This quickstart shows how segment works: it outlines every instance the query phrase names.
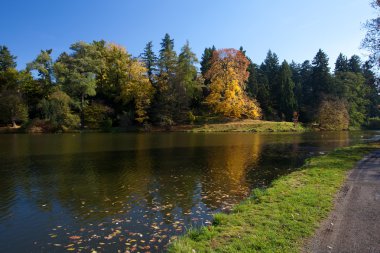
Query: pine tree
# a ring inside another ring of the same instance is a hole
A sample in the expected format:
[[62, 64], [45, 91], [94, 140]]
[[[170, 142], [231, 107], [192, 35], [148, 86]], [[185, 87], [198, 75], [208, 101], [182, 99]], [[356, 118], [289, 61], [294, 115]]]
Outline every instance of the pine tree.
[[316, 108], [321, 101], [323, 95], [327, 95], [331, 92], [332, 88], [332, 82], [329, 65], [329, 60], [327, 55], [320, 49], [313, 60], [312, 65], [311, 85], [312, 89], [311, 104]]
[[293, 113], [297, 106], [296, 103], [296, 99], [294, 93], [295, 85], [292, 79], [292, 73], [291, 69], [289, 65], [285, 60], [282, 64], [280, 71], [279, 77], [281, 90], [279, 98], [280, 98], [279, 106], [280, 112], [284, 114], [287, 120], [291, 120], [292, 118]]
[[171, 39], [169, 34], [165, 34], [165, 36], [161, 43], [161, 48], [158, 63], [160, 74], [165, 73], [169, 75], [174, 75], [176, 67], [177, 59], [177, 55], [175, 51], [174, 50], [174, 39]]
[[336, 61], [335, 66], [335, 73], [341, 72], [345, 72], [349, 71], [349, 65], [347, 57], [340, 53]]
[[157, 92], [155, 98], [153, 107], [154, 121], [163, 126], [170, 126], [174, 124], [176, 110], [175, 106], [177, 97], [177, 91], [175, 90], [176, 74], [178, 58], [176, 53], [174, 50], [174, 40], [170, 38], [169, 34], [166, 34], [161, 43], [161, 47], [158, 61], [159, 73], [157, 77]]
[[11, 54], [9, 50], [6, 46], [0, 46], [0, 71], [2, 72], [7, 70], [8, 69], [12, 68], [16, 68], [17, 65], [15, 61], [17, 57], [16, 57], [12, 55]]
[[213, 54], [216, 50], [215, 46], [213, 46], [209, 48], [205, 48], [205, 49], [200, 62], [201, 68], [200, 68], [202, 76], [205, 78], [205, 83], [207, 86], [210, 82], [210, 80], [206, 78], [206, 74], [208, 70], [209, 70], [211, 66], [211, 62], [213, 55]]
[[147, 72], [149, 79], [152, 82], [150, 83], [154, 83], [154, 75], [156, 74], [157, 68], [157, 61], [158, 59], [153, 50], [153, 42], [151, 41], [146, 44], [144, 51], [141, 55], [142, 62], [144, 63], [146, 68], [147, 68]]
[[361, 65], [361, 60], [359, 56], [355, 55], [353, 55], [349, 60], [348, 65], [349, 71], [355, 73], [360, 73], [362, 72]]
[[[184, 46], [183, 46], [179, 55], [176, 74], [177, 78], [176, 83], [176, 89], [183, 98], [178, 98], [177, 102], [182, 104], [186, 109], [191, 103], [196, 103], [200, 97], [201, 93], [201, 86], [197, 77], [197, 69], [195, 65], [199, 62], [195, 54], [196, 53], [192, 53], [188, 40]], [[179, 109], [182, 106], [178, 106]]]
[[266, 57], [264, 61], [261, 65], [260, 68], [261, 70], [265, 75], [267, 81], [270, 100], [267, 102], [269, 102], [268, 107], [271, 109], [267, 111], [269, 112], [270, 110], [270, 115], [267, 115], [268, 119], [278, 119], [278, 115], [276, 111], [277, 109], [278, 111], [278, 104], [280, 93], [280, 87], [278, 77], [279, 79], [279, 72], [280, 68], [278, 56], [270, 50], [269, 50]]

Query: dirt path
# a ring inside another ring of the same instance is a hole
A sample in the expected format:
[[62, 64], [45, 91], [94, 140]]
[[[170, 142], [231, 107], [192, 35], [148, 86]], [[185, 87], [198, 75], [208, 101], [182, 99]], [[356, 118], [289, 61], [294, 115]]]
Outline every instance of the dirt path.
[[315, 237], [311, 239], [304, 252], [358, 252], [363, 253], [367, 252], [374, 253], [380, 253], [380, 150], [371, 154], [360, 162], [358, 165], [350, 174], [347, 181], [339, 194], [333, 211], [317, 232]]

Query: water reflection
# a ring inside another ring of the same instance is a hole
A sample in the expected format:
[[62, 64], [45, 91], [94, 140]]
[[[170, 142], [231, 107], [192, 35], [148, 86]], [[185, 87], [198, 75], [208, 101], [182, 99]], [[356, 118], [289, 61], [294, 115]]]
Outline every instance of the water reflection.
[[122, 251], [157, 252], [164, 250], [170, 239], [183, 233], [186, 228], [209, 224], [213, 213], [230, 208], [247, 196], [253, 187], [266, 186], [274, 179], [300, 166], [306, 157], [354, 142], [360, 142], [376, 133], [344, 133], [321, 134], [316, 133], [275, 135], [255, 134], [124, 134], [44, 135], [1, 135], [0, 156], [2, 163], [0, 170], [0, 250], [7, 252], [64, 252], [68, 250], [79, 252], [83, 251], [112, 252]]

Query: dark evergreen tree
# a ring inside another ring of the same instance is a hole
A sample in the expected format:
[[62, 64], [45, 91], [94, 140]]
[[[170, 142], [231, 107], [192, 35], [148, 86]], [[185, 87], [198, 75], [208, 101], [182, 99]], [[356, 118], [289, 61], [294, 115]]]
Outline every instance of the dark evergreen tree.
[[345, 72], [349, 71], [349, 65], [347, 57], [341, 53], [340, 53], [336, 61], [335, 66], [335, 73], [341, 72]]
[[211, 61], [213, 54], [214, 50], [215, 52], [216, 50], [215, 46], [213, 46], [209, 48], [205, 48], [204, 52], [202, 56], [200, 64], [201, 66], [200, 68], [202, 76], [205, 78], [205, 84], [208, 85], [210, 82], [210, 80], [206, 79], [205, 77], [208, 70], [210, 69], [211, 65]]
[[157, 61], [158, 59], [153, 50], [153, 42], [151, 41], [146, 44], [144, 51], [140, 56], [140, 57], [144, 63], [146, 68], [147, 68], [147, 72], [149, 79], [152, 82], [150, 83], [154, 83], [154, 75], [156, 74], [157, 68]]
[[270, 109], [267, 111], [271, 111], [272, 115], [267, 115], [268, 119], [278, 119], [278, 116], [275, 110], [278, 110], [278, 103], [280, 94], [279, 73], [280, 68], [278, 56], [270, 50], [269, 50], [266, 57], [264, 61], [261, 65], [260, 67], [261, 71], [265, 74], [266, 77], [269, 90], [270, 98], [270, 104], [268, 105]]
[[199, 104], [201, 95], [201, 86], [199, 81], [197, 77], [197, 69], [195, 65], [199, 62], [195, 54], [191, 50], [189, 42], [187, 42], [182, 48], [178, 58], [177, 68], [176, 73], [176, 79], [174, 87], [174, 90], [176, 94], [176, 104], [175, 106], [177, 119], [182, 120], [186, 119], [191, 105]]
[[12, 55], [9, 50], [6, 46], [0, 46], [0, 71], [5, 71], [10, 68], [16, 68], [17, 65], [15, 61], [17, 57]]
[[174, 40], [170, 38], [169, 34], [166, 34], [161, 43], [160, 55], [158, 61], [159, 73], [157, 77], [157, 90], [155, 98], [153, 105], [153, 118], [155, 122], [161, 125], [166, 126], [174, 125], [174, 121], [176, 110], [175, 106], [178, 94], [178, 90], [174, 89], [176, 88], [176, 74], [178, 59], [176, 52], [174, 50]]
[[313, 60], [312, 65], [311, 85], [312, 89], [311, 103], [316, 109], [321, 101], [323, 96], [329, 94], [332, 90], [332, 80], [330, 72], [328, 56], [320, 49]]
[[174, 50], [174, 39], [171, 39], [171, 38], [169, 34], [165, 34], [165, 36], [161, 43], [161, 48], [158, 63], [160, 74], [165, 73], [169, 75], [174, 75], [175, 73], [176, 66], [177, 62], [177, 55], [175, 51]]
[[380, 94], [379, 80], [376, 76], [372, 69], [374, 68], [370, 62], [371, 61], [367, 61], [363, 64], [362, 69], [363, 75], [365, 79], [365, 84], [368, 88], [369, 92], [367, 98], [369, 102], [367, 107], [368, 117], [379, 117], [380, 115], [379, 104], [380, 106], [380, 98], [379, 94]]
[[349, 60], [348, 66], [349, 68], [348, 72], [349, 71], [355, 73], [360, 73], [362, 72], [361, 65], [361, 60], [359, 56], [355, 55], [353, 55]]
[[297, 103], [294, 92], [295, 88], [295, 84], [292, 79], [292, 73], [291, 69], [289, 65], [286, 61], [284, 61], [281, 66], [279, 77], [280, 86], [280, 88], [281, 86], [279, 100], [280, 98], [279, 105], [279, 109], [280, 113], [284, 115], [286, 120], [290, 121], [292, 119], [293, 113], [296, 109], [297, 105]]

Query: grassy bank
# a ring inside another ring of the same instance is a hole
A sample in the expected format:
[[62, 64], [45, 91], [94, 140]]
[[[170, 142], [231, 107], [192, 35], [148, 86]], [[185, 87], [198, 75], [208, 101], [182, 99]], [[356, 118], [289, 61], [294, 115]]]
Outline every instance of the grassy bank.
[[200, 126], [196, 126], [190, 131], [195, 132], [303, 132], [307, 130], [300, 124], [295, 125], [291, 122], [280, 122], [257, 120], [244, 120], [240, 121], [223, 123], [207, 124]]
[[338, 149], [325, 156], [311, 158], [299, 171], [294, 172], [275, 181], [270, 188], [263, 190], [254, 190], [251, 197], [243, 203], [236, 206], [231, 214], [215, 214], [213, 225], [199, 230], [190, 230], [187, 234], [176, 241], [169, 247], [169, 252], [261, 252], [299, 252], [305, 239], [312, 235], [320, 222], [328, 215], [333, 206], [333, 201], [335, 196], [344, 182], [348, 171], [354, 167], [356, 162], [362, 159], [364, 155], [380, 147], [376, 144], [365, 144], [346, 148]]

